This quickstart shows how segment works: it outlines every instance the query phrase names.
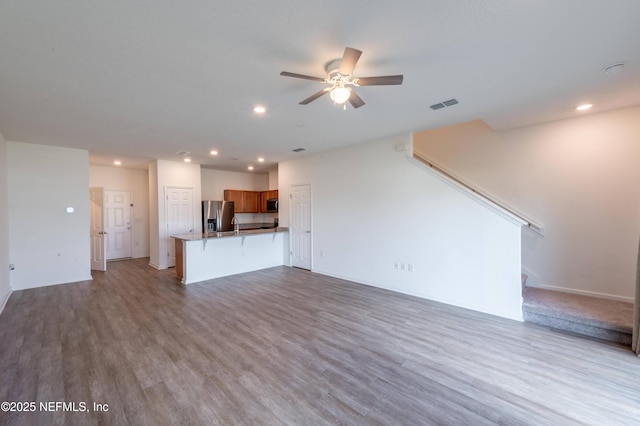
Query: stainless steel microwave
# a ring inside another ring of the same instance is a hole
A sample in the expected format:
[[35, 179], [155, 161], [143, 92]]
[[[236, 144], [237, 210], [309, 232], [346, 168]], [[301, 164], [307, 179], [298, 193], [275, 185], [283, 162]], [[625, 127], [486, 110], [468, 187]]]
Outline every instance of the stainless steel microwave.
[[266, 212], [278, 213], [278, 199], [267, 199], [266, 204]]

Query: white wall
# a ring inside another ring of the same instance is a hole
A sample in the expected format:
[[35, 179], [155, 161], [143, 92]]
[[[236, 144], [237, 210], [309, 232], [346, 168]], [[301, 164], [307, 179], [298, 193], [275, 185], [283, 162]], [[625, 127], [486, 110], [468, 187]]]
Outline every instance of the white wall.
[[[520, 227], [487, 209], [472, 199], [407, 160], [406, 153], [393, 150], [396, 144], [410, 142], [410, 135], [403, 135], [286, 162], [279, 163], [280, 221], [282, 226], [288, 226], [289, 194], [290, 185], [310, 183], [312, 193], [312, 267], [313, 271], [514, 319], [521, 320], [520, 253]], [[394, 261], [414, 264], [414, 272], [394, 270]]]
[[202, 232], [201, 214], [201, 171], [199, 165], [187, 163], [162, 160], [155, 160], [149, 166], [149, 184], [150, 192], [155, 189], [155, 194], [150, 195], [150, 222], [156, 229], [150, 228], [150, 264], [156, 268], [161, 269], [167, 268], [168, 264], [166, 253], [168, 252], [168, 244], [173, 244], [173, 240], [168, 238], [166, 226], [165, 193], [168, 187], [186, 187], [193, 188], [193, 216], [194, 232]]
[[631, 301], [634, 295], [635, 269], [640, 222], [640, 106], [505, 131], [497, 133], [480, 121], [416, 133], [414, 137], [414, 150], [423, 154], [544, 225], [544, 237], [529, 231], [523, 231], [523, 271], [529, 275], [529, 285]]
[[[31, 144], [8, 141], [7, 149], [9, 225], [10, 229], [9, 242], [10, 261], [17, 268], [10, 273], [11, 287], [16, 290], [91, 279], [90, 263], [89, 164], [88, 151]], [[73, 213], [66, 213], [67, 206], [76, 209]]]
[[108, 190], [129, 191], [131, 195], [132, 211], [132, 258], [149, 257], [149, 178], [147, 170], [134, 169], [115, 167], [89, 166], [89, 181], [91, 187], [102, 187]]
[[1, 313], [11, 293], [10, 278], [8, 265], [10, 264], [9, 249], [9, 230], [8, 207], [8, 183], [7, 160], [7, 144], [1, 133], [0, 135], [0, 313]]
[[223, 200], [224, 192], [225, 189], [230, 189], [254, 191], [264, 191], [269, 189], [269, 175], [264, 173], [255, 173], [235, 172], [201, 168], [202, 200]]
[[278, 171], [276, 168], [275, 170], [269, 171], [268, 178], [268, 190], [274, 190], [278, 189]]

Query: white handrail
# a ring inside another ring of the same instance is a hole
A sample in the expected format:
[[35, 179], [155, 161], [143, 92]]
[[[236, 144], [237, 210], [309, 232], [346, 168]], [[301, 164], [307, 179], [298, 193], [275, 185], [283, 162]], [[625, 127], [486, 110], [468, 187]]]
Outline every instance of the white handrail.
[[497, 210], [501, 213], [510, 216], [520, 222], [524, 226], [541, 235], [545, 235], [543, 227], [508, 205], [504, 202], [500, 201], [475, 187], [461, 178], [457, 176], [452, 172], [428, 158], [423, 154], [417, 153], [412, 150], [408, 157], [410, 159], [415, 159], [420, 163], [427, 166], [449, 182], [471, 194], [475, 195], [479, 199], [485, 204]]

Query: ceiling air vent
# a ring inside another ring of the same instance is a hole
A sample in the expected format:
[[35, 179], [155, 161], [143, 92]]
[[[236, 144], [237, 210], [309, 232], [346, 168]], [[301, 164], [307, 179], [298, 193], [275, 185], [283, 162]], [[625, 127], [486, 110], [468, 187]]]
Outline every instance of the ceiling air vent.
[[297, 148], [292, 150], [294, 152], [301, 152], [307, 150], [304, 148]]
[[443, 102], [432, 105], [429, 107], [433, 110], [437, 110], [441, 109], [455, 105], [459, 103], [457, 99], [449, 99], [451, 100], [443, 101]]

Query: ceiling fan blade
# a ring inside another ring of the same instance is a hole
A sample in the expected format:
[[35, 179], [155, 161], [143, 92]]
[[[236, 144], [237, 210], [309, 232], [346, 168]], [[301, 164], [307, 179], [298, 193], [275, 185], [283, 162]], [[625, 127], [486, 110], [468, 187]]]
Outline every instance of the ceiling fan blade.
[[292, 77], [297, 78], [310, 80], [315, 81], [323, 82], [326, 80], [323, 78], [305, 75], [294, 73], [283, 71], [279, 74], [282, 76]]
[[365, 77], [356, 79], [355, 80], [359, 86], [389, 85], [398, 85], [402, 84], [403, 80], [403, 75], [392, 75], [388, 76]]
[[355, 108], [358, 108], [364, 105], [365, 103], [352, 89], [349, 99], [350, 104]]
[[351, 75], [353, 71], [358, 60], [362, 53], [362, 51], [355, 49], [347, 47], [343, 55], [338, 72], [343, 75]]
[[319, 91], [307, 98], [300, 102], [298, 103], [301, 105], [306, 105], [313, 101], [317, 99], [326, 93], [328, 93], [328, 89], [326, 88]]

